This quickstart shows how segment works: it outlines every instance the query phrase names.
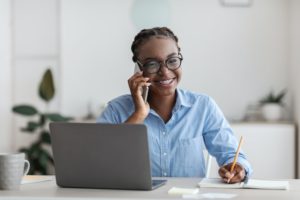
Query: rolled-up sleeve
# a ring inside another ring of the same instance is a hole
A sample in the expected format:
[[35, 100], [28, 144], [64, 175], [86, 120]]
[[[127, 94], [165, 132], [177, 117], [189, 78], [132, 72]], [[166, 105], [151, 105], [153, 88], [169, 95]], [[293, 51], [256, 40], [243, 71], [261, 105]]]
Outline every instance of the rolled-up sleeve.
[[[205, 124], [203, 134], [205, 144], [207, 149], [209, 153], [215, 157], [217, 161], [219, 166], [225, 165], [229, 163], [233, 162], [238, 144], [238, 142], [229, 124], [225, 118], [222, 112], [215, 102], [210, 98], [208, 98], [206, 107], [207, 109], [207, 116], [205, 120]], [[241, 149], [237, 162], [243, 166], [248, 176], [252, 174], [252, 169], [250, 163], [247, 161], [246, 156]]]

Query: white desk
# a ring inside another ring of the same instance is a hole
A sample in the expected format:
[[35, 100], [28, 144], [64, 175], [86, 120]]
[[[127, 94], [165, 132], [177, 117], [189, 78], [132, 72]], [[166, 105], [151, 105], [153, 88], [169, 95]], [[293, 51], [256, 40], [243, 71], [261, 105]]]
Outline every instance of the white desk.
[[[21, 200], [28, 199], [42, 199], [46, 200], [59, 199], [71, 199], [76, 198], [76, 200], [91, 199], [149, 199], [182, 199], [180, 195], [168, 195], [167, 192], [172, 186], [181, 187], [197, 187], [197, 184], [200, 180], [200, 178], [169, 178], [167, 184], [152, 191], [141, 191], [119, 190], [85, 189], [61, 188], [57, 186], [55, 181], [49, 181], [22, 185], [19, 191], [0, 191], [0, 200], [7, 199]], [[246, 200], [260, 199], [285, 200], [300, 200], [300, 180], [291, 179], [290, 182], [290, 190], [263, 190], [241, 189], [223, 189], [201, 188], [199, 192], [204, 193], [212, 192], [236, 194], [239, 195], [232, 199], [237, 200], [241, 199]]]

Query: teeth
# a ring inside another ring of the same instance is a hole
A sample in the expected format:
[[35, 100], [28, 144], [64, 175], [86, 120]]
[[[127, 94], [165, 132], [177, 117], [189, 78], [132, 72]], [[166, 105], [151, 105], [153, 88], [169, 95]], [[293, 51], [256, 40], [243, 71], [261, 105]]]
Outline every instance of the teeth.
[[170, 84], [171, 83], [173, 79], [168, 79], [170, 80], [159, 81], [160, 84]]

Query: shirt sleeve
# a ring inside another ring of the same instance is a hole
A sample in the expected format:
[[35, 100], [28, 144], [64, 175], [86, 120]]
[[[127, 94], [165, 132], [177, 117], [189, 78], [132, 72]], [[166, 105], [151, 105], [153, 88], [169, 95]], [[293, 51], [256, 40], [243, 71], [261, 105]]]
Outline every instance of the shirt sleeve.
[[[213, 99], [209, 98], [207, 100], [207, 113], [204, 127], [203, 136], [206, 147], [209, 153], [215, 157], [217, 161], [219, 166], [225, 165], [229, 163], [233, 162], [238, 144], [238, 142], [229, 124], [225, 118], [222, 112]], [[243, 166], [246, 172], [247, 177], [252, 174], [252, 169], [250, 163], [247, 161], [246, 156], [241, 149], [237, 162]]]
[[107, 123], [116, 124], [121, 123], [117, 116], [117, 114], [114, 110], [114, 108], [111, 104], [110, 102], [108, 105], [101, 114], [98, 118], [97, 121], [97, 123]]

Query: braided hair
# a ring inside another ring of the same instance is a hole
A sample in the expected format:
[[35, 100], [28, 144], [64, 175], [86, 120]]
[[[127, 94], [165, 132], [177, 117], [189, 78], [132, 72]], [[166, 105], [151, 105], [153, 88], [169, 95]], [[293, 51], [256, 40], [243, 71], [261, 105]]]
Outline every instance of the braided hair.
[[165, 27], [153, 27], [155, 28], [148, 29], [144, 29], [139, 32], [135, 37], [133, 42], [131, 46], [131, 50], [133, 54], [132, 60], [135, 62], [137, 61], [137, 57], [139, 52], [139, 47], [152, 37], [165, 37], [173, 39], [175, 41], [178, 48], [179, 53], [180, 52], [180, 48], [178, 45], [178, 39], [177, 37], [169, 28]]

